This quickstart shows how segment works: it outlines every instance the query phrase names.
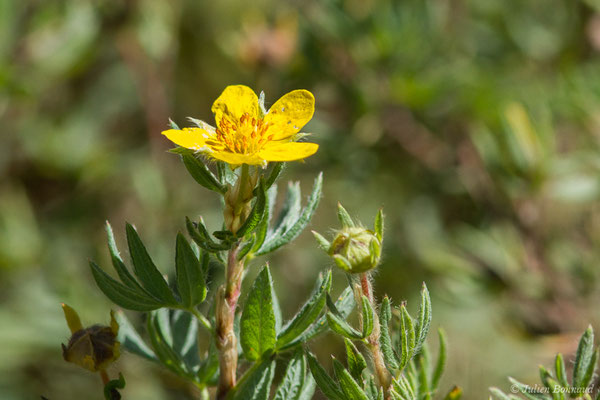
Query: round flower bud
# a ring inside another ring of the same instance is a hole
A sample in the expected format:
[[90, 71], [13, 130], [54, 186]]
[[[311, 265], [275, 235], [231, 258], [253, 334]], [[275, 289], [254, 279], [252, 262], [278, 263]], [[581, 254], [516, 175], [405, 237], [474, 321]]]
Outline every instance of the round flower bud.
[[339, 267], [350, 273], [361, 273], [375, 268], [379, 262], [381, 254], [381, 243], [377, 235], [373, 231], [360, 227], [345, 227], [337, 233], [329, 248], [328, 252], [334, 259]]

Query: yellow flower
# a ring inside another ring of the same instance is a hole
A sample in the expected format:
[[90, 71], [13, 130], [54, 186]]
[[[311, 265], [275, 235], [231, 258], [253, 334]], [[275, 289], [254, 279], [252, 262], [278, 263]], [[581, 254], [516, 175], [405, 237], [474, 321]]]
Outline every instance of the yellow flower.
[[111, 321], [110, 326], [94, 325], [87, 328], [83, 327], [76, 311], [69, 306], [63, 303], [62, 306], [68, 326], [72, 334], [67, 345], [62, 344], [63, 354], [65, 361], [73, 363], [93, 372], [102, 371], [118, 358], [120, 354], [120, 344], [116, 339], [119, 327], [111, 310]]
[[200, 121], [201, 127], [165, 130], [161, 133], [179, 146], [203, 153], [208, 156], [235, 166], [243, 164], [254, 165], [264, 165], [270, 161], [293, 161], [303, 159], [315, 153], [318, 148], [318, 144], [294, 141], [300, 136], [299, 131], [312, 117], [314, 112], [314, 96], [307, 90], [295, 90], [286, 94], [271, 107], [268, 112], [264, 112], [256, 94], [249, 87], [241, 85], [227, 87], [212, 106], [212, 111], [215, 115], [216, 128]]

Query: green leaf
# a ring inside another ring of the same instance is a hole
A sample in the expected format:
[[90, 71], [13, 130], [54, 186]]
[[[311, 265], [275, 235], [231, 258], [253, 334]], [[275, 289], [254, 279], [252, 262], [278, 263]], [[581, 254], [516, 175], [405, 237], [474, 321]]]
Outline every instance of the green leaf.
[[362, 338], [366, 338], [372, 333], [374, 325], [374, 311], [367, 297], [363, 295], [362, 298], [362, 324], [363, 322], [362, 331]]
[[411, 384], [407, 378], [403, 374], [397, 379], [393, 379], [392, 384], [392, 391], [395, 392], [397, 397], [404, 400], [415, 400], [417, 399]]
[[162, 364], [177, 375], [183, 377], [190, 378], [192, 374], [189, 374], [183, 361], [179, 356], [172, 348], [172, 338], [169, 331], [165, 329], [166, 327], [164, 311], [169, 311], [163, 309], [151, 313], [147, 322], [147, 331], [154, 351]]
[[580, 339], [576, 355], [576, 358], [573, 370], [573, 387], [578, 388], [584, 388], [588, 386], [589, 382], [587, 382], [588, 378], [588, 373], [591, 363], [596, 361], [594, 355], [594, 336], [592, 327], [589, 326]]
[[335, 315], [333, 312], [329, 312], [326, 314], [329, 327], [332, 331], [346, 338], [357, 340], [363, 339], [362, 333], [355, 329], [351, 326], [344, 320]]
[[142, 292], [124, 285], [114, 279], [107, 274], [96, 264], [90, 260], [90, 265], [94, 279], [101, 290], [108, 298], [116, 304], [126, 309], [141, 311], [150, 311], [164, 306], [159, 301], [149, 296]]
[[246, 219], [242, 225], [235, 234], [240, 238], [253, 231], [257, 226], [263, 217], [265, 209], [266, 203], [266, 191], [264, 181], [263, 179], [260, 179], [257, 196], [256, 200], [252, 209], [249, 215]]
[[280, 236], [293, 226], [294, 222], [298, 219], [302, 210], [301, 201], [301, 191], [299, 182], [288, 182], [287, 191], [283, 205], [276, 222], [272, 236], [275, 237]]
[[295, 239], [303, 230], [310, 221], [318, 205], [321, 196], [322, 186], [322, 173], [320, 173], [316, 179], [313, 188], [313, 190], [309, 198], [306, 206], [299, 217], [290, 228], [280, 235], [275, 233], [263, 245], [256, 254], [259, 255], [263, 255], [271, 252]]
[[135, 279], [127, 269], [119, 253], [116, 243], [111, 225], [106, 220], [106, 230], [107, 234], [109, 251], [111, 255], [111, 260], [114, 267], [119, 277], [123, 283], [133, 289], [143, 292], [152, 297], [152, 295], [145, 290]]
[[161, 274], [156, 267], [148, 254], [146, 249], [133, 226], [127, 223], [126, 226], [127, 239], [130, 253], [134, 267], [134, 272], [146, 290], [163, 302], [168, 305], [176, 305], [177, 303], [168, 285]]
[[[316, 336], [327, 331], [328, 324], [326, 315], [321, 317], [314, 323], [301, 335], [296, 339], [281, 348], [281, 350], [284, 350], [298, 344], [306, 343], [307, 341]], [[335, 303], [335, 307], [338, 311], [341, 318], [345, 320], [350, 314], [354, 308], [355, 303], [353, 293], [351, 288], [347, 287], [338, 298]]]
[[178, 233], [176, 241], [176, 270], [177, 286], [184, 306], [188, 308], [194, 307], [205, 299], [207, 293], [206, 286], [201, 264], [188, 242], [181, 233]]
[[369, 399], [358, 383], [357, 383], [351, 375], [343, 366], [340, 362], [335, 359], [334, 358], [333, 363], [335, 374], [338, 379], [340, 387], [345, 396], [345, 399], [350, 400], [369, 400]]
[[386, 295], [381, 303], [380, 320], [380, 342], [382, 351], [386, 365], [389, 369], [399, 369], [397, 357], [393, 349], [391, 337], [389, 331], [389, 324], [392, 317], [390, 300]]
[[276, 392], [273, 400], [298, 400], [302, 392], [305, 383], [306, 369], [306, 360], [302, 351], [298, 350], [290, 361], [285, 371], [283, 379]]
[[438, 331], [439, 345], [438, 357], [431, 381], [431, 390], [436, 391], [438, 387], [440, 380], [444, 370], [447, 356], [447, 342], [444, 330], [440, 328]]
[[254, 282], [245, 304], [240, 321], [240, 342], [247, 360], [258, 360], [265, 352], [274, 348], [276, 341], [276, 322], [273, 307], [273, 283], [268, 266], [265, 266], [261, 271]]
[[271, 384], [274, 376], [275, 368], [275, 361], [267, 360], [258, 365], [258, 367], [243, 381], [239, 382], [231, 398], [234, 400], [267, 400], [269, 396]]
[[247, 241], [246, 241], [242, 244], [238, 254], [237, 257], [238, 261], [242, 260], [250, 253], [254, 246], [255, 242], [255, 234], [252, 234]]
[[196, 225], [186, 216], [186, 228], [190, 236], [199, 247], [208, 252], [215, 253], [220, 251], [227, 250], [231, 247], [230, 244], [224, 243], [219, 244], [213, 241], [210, 237], [202, 221], [201, 221]]
[[425, 341], [428, 334], [432, 316], [431, 306], [431, 302], [428, 290], [425, 284], [423, 282], [421, 293], [421, 302], [419, 310], [419, 318], [417, 323], [416, 330], [417, 337], [414, 351], [413, 355], [414, 354], [418, 353], [421, 347]]
[[338, 202], [337, 207], [337, 216], [343, 228], [350, 227], [355, 227], [355, 225], [352, 219], [340, 202]]
[[283, 171], [286, 164], [283, 162], [273, 162], [275, 163], [270, 163], [272, 164], [272, 168], [270, 173], [265, 183], [266, 190], [267, 189], [269, 189], [276, 181], [280, 175], [282, 171]]
[[115, 319], [119, 326], [117, 339], [127, 351], [152, 361], [158, 361], [158, 359], [154, 353], [143, 340], [123, 312], [119, 310], [120, 311], [115, 312]]
[[381, 244], [383, 242], [384, 224], [384, 217], [382, 209], [379, 209], [378, 213], [377, 213], [374, 225], [374, 230], [377, 237]]
[[113, 400], [122, 399], [117, 389], [124, 389], [126, 385], [125, 379], [120, 372], [118, 379], [111, 380], [105, 384], [103, 392], [106, 400]]
[[189, 154], [182, 154], [181, 157], [184, 164], [187, 170], [197, 183], [210, 190], [223, 194], [227, 191], [227, 188], [222, 184], [219, 181], [206, 166], [203, 162], [193, 155]]
[[255, 231], [256, 237], [252, 252], [258, 251], [264, 243], [269, 229], [269, 225], [272, 217], [273, 210], [275, 206], [275, 202], [277, 193], [277, 186], [272, 186], [267, 192], [267, 201], [265, 205], [265, 209], [261, 220]]
[[406, 309], [406, 305], [402, 304], [400, 308], [400, 342], [401, 340], [400, 362], [399, 369], [403, 369], [409, 362], [414, 354], [415, 346], [415, 332], [412, 318]]
[[550, 400], [551, 398], [549, 395], [542, 393], [531, 387], [518, 381], [511, 377], [508, 378], [514, 388], [518, 389], [521, 394], [526, 398], [530, 400]]
[[362, 372], [367, 366], [366, 360], [353, 343], [349, 340], [344, 338], [345, 347], [346, 349], [347, 363], [351, 374], [355, 379], [360, 380], [362, 379]]
[[313, 399], [314, 394], [316, 386], [316, 382], [312, 375], [313, 374], [308, 373], [305, 377], [305, 382], [302, 388], [297, 400], [309, 400]]
[[309, 352], [306, 353], [309, 367], [312, 375], [315, 380], [317, 385], [321, 391], [328, 399], [333, 400], [346, 400], [343, 393], [335, 381], [331, 378], [313, 355]]
[[555, 370], [558, 382], [565, 388], [569, 387], [565, 365], [562, 354], [558, 353], [555, 359]]
[[277, 348], [281, 349], [287, 344], [291, 342], [298, 337], [312, 324], [313, 324], [320, 314], [325, 304], [326, 296], [330, 289], [331, 285], [331, 271], [328, 271], [321, 283], [308, 300], [294, 317], [283, 329], [277, 338]]
[[190, 312], [182, 310], [170, 310], [170, 327], [172, 334], [172, 348], [179, 356], [187, 366], [188, 371], [196, 371], [200, 364], [200, 360], [198, 348], [198, 321]]

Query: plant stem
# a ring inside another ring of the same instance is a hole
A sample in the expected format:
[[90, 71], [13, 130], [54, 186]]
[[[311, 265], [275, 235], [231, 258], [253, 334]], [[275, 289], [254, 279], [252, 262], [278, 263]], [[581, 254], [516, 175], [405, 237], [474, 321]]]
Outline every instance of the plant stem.
[[217, 294], [216, 313], [216, 327], [217, 347], [220, 352], [219, 358], [220, 360], [220, 375], [217, 395], [217, 399], [224, 399], [229, 391], [236, 385], [236, 375], [238, 358], [237, 343], [237, 338], [234, 331], [234, 327], [235, 313], [239, 296], [244, 266], [243, 260], [238, 260], [239, 243], [237, 244], [229, 251], [226, 274], [226, 283], [220, 287]]
[[191, 312], [204, 327], [210, 332], [212, 332], [213, 328], [210, 321], [195, 308], [196, 307], [192, 307], [189, 309], [185, 309], [190, 312]]
[[[367, 346], [371, 355], [379, 385], [384, 391], [386, 400], [389, 397], [389, 389], [392, 377], [386, 366], [380, 344], [380, 325], [377, 313], [375, 311], [373, 325], [373, 330], [367, 339]], [[360, 328], [362, 331], [362, 295], [366, 297], [374, 310], [377, 309], [374, 299], [373, 291], [369, 271], [359, 274], [358, 282], [353, 283], [355, 299], [360, 311], [359, 318]]]
[[106, 370], [103, 369], [98, 372], [100, 372], [100, 376], [104, 386], [106, 386], [109, 382], [110, 380], [106, 371]]

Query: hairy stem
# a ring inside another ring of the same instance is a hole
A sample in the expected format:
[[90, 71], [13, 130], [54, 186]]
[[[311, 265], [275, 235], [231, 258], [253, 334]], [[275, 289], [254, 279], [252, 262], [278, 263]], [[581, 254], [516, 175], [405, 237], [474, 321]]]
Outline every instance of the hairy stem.
[[240, 292], [243, 272], [243, 261], [238, 260], [239, 245], [236, 244], [229, 252], [226, 273], [226, 283], [220, 287], [217, 294], [216, 311], [216, 327], [217, 347], [220, 351], [219, 360], [220, 373], [217, 399], [224, 399], [229, 391], [236, 385], [236, 377], [238, 357], [237, 346], [237, 338], [234, 331], [234, 327], [235, 313]]
[[[392, 377], [386, 366], [380, 344], [380, 325], [377, 313], [375, 311], [373, 325], [373, 330], [367, 339], [367, 347], [370, 353], [379, 385], [384, 389], [386, 399], [389, 398], [389, 389]], [[359, 273], [358, 282], [354, 281], [353, 288], [355, 299], [360, 311], [359, 318], [360, 328], [362, 331], [362, 295], [366, 297], [374, 310], [377, 309], [375, 304], [372, 286], [369, 272]]]

